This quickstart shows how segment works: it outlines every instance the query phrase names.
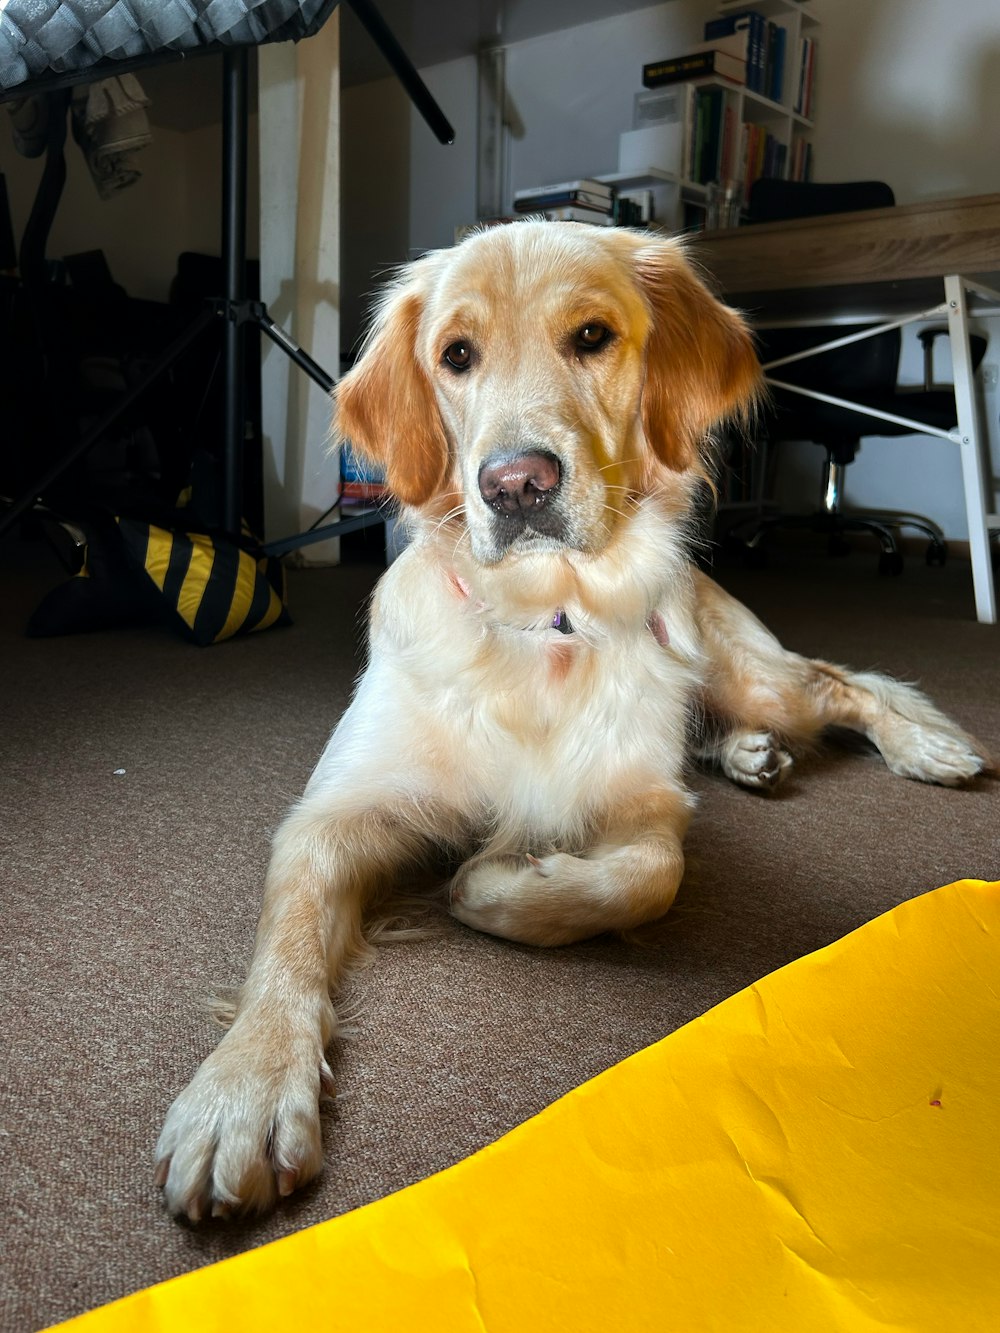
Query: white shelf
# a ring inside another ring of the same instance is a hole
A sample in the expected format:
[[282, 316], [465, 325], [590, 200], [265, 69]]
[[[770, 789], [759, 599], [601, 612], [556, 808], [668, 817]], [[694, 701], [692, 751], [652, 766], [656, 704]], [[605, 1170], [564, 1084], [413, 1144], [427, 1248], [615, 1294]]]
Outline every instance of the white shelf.
[[680, 177], [675, 173], [651, 166], [623, 172], [616, 172], [598, 175], [592, 178], [600, 182], [620, 188], [639, 188], [665, 184], [681, 184]]

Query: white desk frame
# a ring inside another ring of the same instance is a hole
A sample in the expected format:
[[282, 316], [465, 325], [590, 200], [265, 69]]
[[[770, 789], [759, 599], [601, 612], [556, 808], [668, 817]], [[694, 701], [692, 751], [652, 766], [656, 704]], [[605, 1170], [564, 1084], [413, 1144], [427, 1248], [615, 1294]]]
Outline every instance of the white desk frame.
[[[763, 365], [768, 383], [777, 388], [911, 428], [915, 433], [937, 436], [959, 447], [967, 517], [977, 619], [982, 623], [997, 624], [997, 606], [990, 550], [990, 529], [1000, 529], [1000, 514], [991, 511], [993, 502], [992, 475], [978, 397], [976, 393], [969, 338], [969, 295], [983, 299], [993, 307], [1000, 307], [1000, 293], [957, 274], [944, 276], [945, 299], [943, 303], [813, 347]], [[788, 383], [770, 373], [782, 366], [916, 322], [943, 318], [947, 319], [951, 344], [957, 427], [948, 432], [907, 417], [870, 409], [858, 403]], [[829, 318], [805, 316], [793, 322], [801, 324], [833, 323]], [[770, 326], [789, 325], [789, 321], [776, 321]], [[840, 313], [836, 322], [844, 322], [848, 317]]]

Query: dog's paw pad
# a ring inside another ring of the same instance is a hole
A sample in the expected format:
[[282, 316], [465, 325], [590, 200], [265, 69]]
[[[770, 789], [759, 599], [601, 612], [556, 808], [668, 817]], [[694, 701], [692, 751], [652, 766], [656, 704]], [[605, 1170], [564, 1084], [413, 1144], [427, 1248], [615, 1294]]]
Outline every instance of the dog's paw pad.
[[728, 739], [720, 757], [721, 766], [726, 776], [740, 785], [759, 790], [766, 790], [776, 787], [786, 775], [793, 762], [791, 755], [781, 747], [769, 732], [737, 734]]

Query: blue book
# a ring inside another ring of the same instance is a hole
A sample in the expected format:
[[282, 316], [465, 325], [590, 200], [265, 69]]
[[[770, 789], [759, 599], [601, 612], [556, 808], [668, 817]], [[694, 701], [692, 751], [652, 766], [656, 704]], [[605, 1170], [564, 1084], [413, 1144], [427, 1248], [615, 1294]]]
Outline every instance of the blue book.
[[705, 24], [704, 35], [706, 41], [735, 34], [747, 30], [748, 34], [746, 69], [746, 86], [753, 92], [764, 93], [764, 69], [766, 57], [767, 31], [767, 20], [758, 11], [747, 10], [710, 20]]

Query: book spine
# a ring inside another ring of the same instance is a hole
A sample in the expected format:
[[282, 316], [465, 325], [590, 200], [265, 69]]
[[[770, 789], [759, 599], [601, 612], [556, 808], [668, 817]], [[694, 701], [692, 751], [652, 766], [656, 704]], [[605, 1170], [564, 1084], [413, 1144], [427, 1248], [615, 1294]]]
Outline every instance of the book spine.
[[737, 13], [726, 15], [707, 21], [704, 27], [704, 40], [712, 40], [718, 37], [729, 36], [743, 27], [747, 26], [754, 17], [761, 17], [756, 11], [748, 10]]
[[569, 221], [594, 225], [614, 225], [614, 219], [611, 214], [569, 206], [546, 208], [538, 211], [543, 213], [548, 220], [561, 221]]
[[610, 194], [598, 196], [585, 191], [567, 191], [542, 195], [520, 196], [515, 199], [514, 209], [520, 212], [564, 206], [574, 206], [593, 209], [597, 211], [610, 212], [613, 206], [613, 198]]
[[739, 82], [741, 77], [737, 71], [740, 63], [737, 59], [715, 49], [711, 49], [670, 60], [650, 63], [643, 66], [642, 81], [645, 87], [651, 88], [715, 74]]
[[766, 97], [766, 86], [768, 59], [769, 23], [762, 15], [756, 15], [757, 40], [756, 44], [755, 61], [756, 91]]
[[775, 25], [776, 29], [772, 70], [771, 91], [770, 95], [773, 101], [783, 103], [787, 33], [785, 28], [779, 25]]
[[707, 183], [720, 179], [720, 168], [722, 125], [722, 117], [724, 102], [724, 92], [720, 89], [707, 90], [706, 105], [706, 123], [703, 147], [702, 182]]
[[724, 182], [735, 178], [736, 174], [734, 170], [735, 146], [735, 112], [733, 108], [727, 105], [724, 111], [721, 146], [719, 160], [719, 179]]
[[803, 115], [808, 119], [812, 119], [813, 109], [813, 98], [815, 63], [815, 44], [811, 37], [808, 41], [808, 53], [804, 108]]
[[697, 101], [697, 89], [693, 84], [687, 83], [685, 87], [684, 120], [684, 128], [681, 171], [682, 179], [689, 180], [694, 180], [694, 141], [696, 121]]
[[607, 184], [588, 178], [578, 180], [520, 189], [515, 192], [515, 199], [528, 199], [568, 193], [572, 191], [583, 191], [611, 200], [613, 189]]

